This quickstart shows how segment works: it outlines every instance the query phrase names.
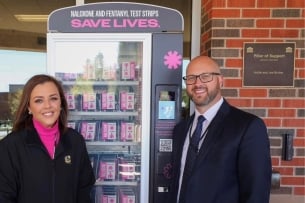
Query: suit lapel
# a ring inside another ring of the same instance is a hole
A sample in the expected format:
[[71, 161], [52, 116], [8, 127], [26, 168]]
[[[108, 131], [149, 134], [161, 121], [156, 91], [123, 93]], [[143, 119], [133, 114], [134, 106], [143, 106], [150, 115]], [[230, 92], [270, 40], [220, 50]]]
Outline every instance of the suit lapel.
[[220, 136], [224, 126], [224, 121], [229, 111], [229, 106], [225, 99], [219, 110], [210, 124], [209, 128], [208, 126], [208, 131], [206, 136], [199, 151], [199, 153], [197, 163], [203, 160], [208, 153], [212, 146], [214, 145], [218, 138]]

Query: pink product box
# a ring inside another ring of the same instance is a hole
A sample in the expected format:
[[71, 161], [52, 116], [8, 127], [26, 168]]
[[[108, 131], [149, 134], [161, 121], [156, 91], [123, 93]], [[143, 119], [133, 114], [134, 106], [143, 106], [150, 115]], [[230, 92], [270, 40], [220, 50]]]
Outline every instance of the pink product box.
[[120, 94], [120, 109], [124, 111], [127, 110], [134, 110], [135, 102], [135, 96], [134, 92], [121, 91]]
[[63, 80], [70, 81], [75, 81], [77, 77], [77, 74], [75, 73], [64, 73], [64, 77]]
[[96, 186], [95, 189], [96, 201], [93, 202], [97, 203], [118, 203], [118, 192], [116, 187], [114, 186]]
[[135, 71], [136, 63], [134, 62], [122, 62], [121, 73], [121, 79], [124, 80], [135, 80]]
[[120, 180], [126, 180], [128, 181], [135, 180], [135, 167], [136, 169], [135, 163], [122, 161], [122, 162], [119, 163], [119, 174]]
[[112, 161], [108, 160], [110, 161], [101, 160], [99, 166], [99, 179], [102, 180], [109, 180], [111, 181], [116, 179], [116, 164], [115, 160]]
[[135, 128], [135, 124], [132, 122], [128, 122], [122, 121], [120, 124], [120, 140], [123, 141], [132, 141], [134, 140]]
[[82, 103], [82, 109], [85, 110], [95, 110], [97, 109], [96, 102], [96, 93], [83, 93], [82, 98], [83, 96]]
[[73, 121], [68, 121], [67, 126], [68, 127], [73, 129], [77, 131], [78, 131], [78, 129], [77, 122]]
[[62, 73], [56, 72], [55, 75], [56, 78], [60, 80], [67, 81], [75, 81], [77, 77], [77, 74], [75, 73]]
[[65, 93], [65, 97], [67, 101], [68, 106], [68, 110], [74, 110], [76, 109], [76, 105], [74, 104], [76, 104], [75, 97], [72, 93]]
[[89, 140], [91, 141], [95, 139], [97, 123], [95, 122], [86, 121], [82, 121], [80, 125], [80, 129], [81, 127], [80, 132], [83, 136], [85, 140]]
[[101, 93], [101, 110], [115, 110], [115, 102], [116, 104], [115, 97], [115, 92], [109, 92], [105, 91]]
[[84, 67], [83, 79], [88, 80], [94, 80], [96, 78], [95, 73], [95, 69], [93, 65], [89, 63], [87, 63]]
[[102, 194], [101, 196], [100, 203], [117, 203], [117, 195], [115, 194]]
[[117, 124], [114, 120], [113, 122], [109, 121], [102, 121], [101, 124], [101, 140], [106, 141], [113, 141], [117, 140]]
[[120, 197], [120, 203], [135, 203], [136, 201], [135, 202], [136, 198], [134, 192], [130, 189], [131, 190], [124, 189], [120, 189], [119, 195]]
[[116, 68], [115, 66], [112, 66], [108, 67], [104, 67], [102, 71], [102, 79], [105, 80], [116, 80], [117, 76], [116, 75]]

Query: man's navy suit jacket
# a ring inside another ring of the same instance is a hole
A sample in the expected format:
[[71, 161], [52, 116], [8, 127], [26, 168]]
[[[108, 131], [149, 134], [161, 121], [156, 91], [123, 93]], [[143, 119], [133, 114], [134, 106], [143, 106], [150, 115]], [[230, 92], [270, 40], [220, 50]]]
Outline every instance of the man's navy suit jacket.
[[[210, 124], [208, 132], [201, 147], [191, 176], [189, 179], [186, 192], [186, 203], [268, 203], [270, 194], [272, 169], [270, 153], [270, 145], [266, 127], [262, 119], [256, 116], [238, 109], [229, 105], [225, 99], [213, 120]], [[169, 203], [177, 203], [177, 199], [180, 167], [183, 146], [190, 126], [194, 118], [193, 114], [189, 119], [182, 121], [175, 126], [173, 136], [173, 174], [172, 185], [170, 188]]]

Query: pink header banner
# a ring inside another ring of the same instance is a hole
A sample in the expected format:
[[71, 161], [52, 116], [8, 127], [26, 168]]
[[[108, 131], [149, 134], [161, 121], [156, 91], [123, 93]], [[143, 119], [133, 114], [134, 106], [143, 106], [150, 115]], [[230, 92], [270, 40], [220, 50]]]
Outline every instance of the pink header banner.
[[54, 11], [49, 15], [48, 24], [48, 32], [73, 33], [93, 33], [116, 32], [144, 32], [148, 33], [163, 32], [179, 32], [183, 31], [183, 17], [181, 13], [174, 9], [148, 4], [121, 2], [105, 2], [101, 3], [86, 4], [79, 6], [75, 6], [63, 8]]

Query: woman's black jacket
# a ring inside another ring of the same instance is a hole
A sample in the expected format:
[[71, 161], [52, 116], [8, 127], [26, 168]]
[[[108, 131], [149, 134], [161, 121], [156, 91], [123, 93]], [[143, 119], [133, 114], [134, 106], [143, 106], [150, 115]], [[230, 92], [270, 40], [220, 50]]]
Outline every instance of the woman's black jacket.
[[95, 182], [94, 174], [87, 151], [85, 142], [83, 138], [79, 133], [69, 128], [67, 132], [60, 136], [60, 141], [56, 147], [55, 160], [51, 159], [46, 149], [42, 143], [35, 129], [33, 129], [12, 133], [8, 135], [0, 141], [0, 202], [3, 203], [91, 203], [90, 196], [91, 189]]

